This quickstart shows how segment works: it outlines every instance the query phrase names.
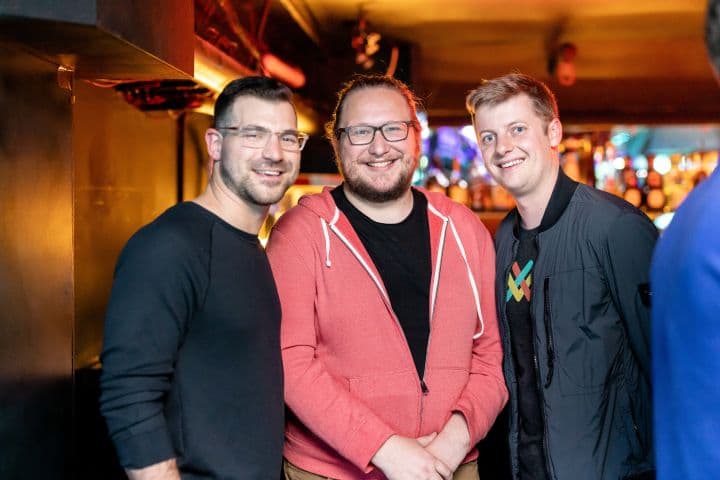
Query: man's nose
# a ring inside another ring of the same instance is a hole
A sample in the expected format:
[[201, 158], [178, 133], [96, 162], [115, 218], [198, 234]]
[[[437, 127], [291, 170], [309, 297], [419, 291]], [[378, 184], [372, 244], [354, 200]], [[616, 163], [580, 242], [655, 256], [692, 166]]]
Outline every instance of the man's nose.
[[390, 147], [387, 141], [383, 136], [380, 130], [376, 130], [374, 137], [368, 148], [369, 153], [375, 156], [381, 156], [389, 151]]
[[514, 149], [514, 144], [511, 137], [506, 134], [498, 135], [496, 147], [496, 152], [500, 155], [504, 155], [508, 153]]
[[275, 161], [281, 161], [283, 157], [282, 150], [280, 146], [280, 139], [277, 134], [271, 133], [269, 138], [263, 150], [263, 156], [267, 159]]

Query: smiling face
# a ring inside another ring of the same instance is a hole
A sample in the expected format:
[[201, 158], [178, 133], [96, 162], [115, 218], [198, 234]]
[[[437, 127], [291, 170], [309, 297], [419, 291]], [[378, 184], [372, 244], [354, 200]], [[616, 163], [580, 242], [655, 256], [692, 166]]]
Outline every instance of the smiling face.
[[[366, 145], [352, 145], [344, 132], [337, 141], [338, 145], [339, 165], [349, 196], [354, 195], [364, 200], [376, 203], [392, 201], [409, 194], [412, 176], [417, 164], [419, 153], [419, 136], [416, 128], [410, 126], [406, 140], [390, 142], [385, 139], [379, 130], [375, 132], [375, 136], [372, 142]], [[395, 89], [382, 86], [357, 89], [348, 94], [343, 105], [338, 128], [361, 125], [379, 127], [391, 121], [417, 121], [404, 96]]]
[[560, 121], [556, 118], [547, 123], [538, 115], [529, 97], [524, 94], [518, 94], [499, 104], [482, 106], [475, 111], [474, 126], [477, 134], [479, 146], [486, 167], [495, 180], [517, 199], [543, 197], [552, 190], [555, 180], [554, 172], [559, 166], [557, 149], [562, 137], [562, 128]]
[[[215, 182], [220, 189], [229, 193], [250, 207], [266, 207], [279, 201], [289, 187], [294, 183], [299, 171], [300, 153], [281, 150], [278, 135], [272, 134], [264, 148], [252, 148], [242, 145], [239, 137], [232, 131], [211, 129], [212, 137], [208, 144], [208, 151], [214, 163], [211, 181]], [[222, 126], [229, 127], [262, 127], [274, 133], [297, 129], [296, 111], [291, 104], [283, 101], [271, 101], [249, 96], [241, 96], [234, 101], [230, 114]]]

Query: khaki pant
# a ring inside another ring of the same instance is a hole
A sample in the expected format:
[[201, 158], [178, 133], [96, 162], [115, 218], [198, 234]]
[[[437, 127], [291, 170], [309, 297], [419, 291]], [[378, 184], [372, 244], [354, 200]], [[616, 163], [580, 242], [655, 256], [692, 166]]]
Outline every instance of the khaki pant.
[[[284, 474], [286, 480], [334, 480], [331, 478], [317, 475], [299, 468], [284, 460]], [[462, 465], [460, 465], [453, 475], [453, 480], [479, 480], [478, 466], [476, 460]]]

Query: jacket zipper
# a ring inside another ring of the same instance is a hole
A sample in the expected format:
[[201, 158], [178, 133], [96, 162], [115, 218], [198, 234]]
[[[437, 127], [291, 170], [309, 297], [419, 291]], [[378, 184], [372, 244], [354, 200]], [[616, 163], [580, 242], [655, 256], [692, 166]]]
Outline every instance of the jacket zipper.
[[[542, 384], [537, 356], [537, 345], [535, 341], [537, 334], [535, 321], [535, 317], [533, 313], [533, 308], [536, 297], [533, 293], [530, 303], [530, 317], [533, 336], [533, 359], [535, 371], [536, 385], [537, 390], [540, 401], [539, 409], [543, 420], [543, 430], [544, 434], [541, 442], [545, 459], [545, 471], [547, 478], [553, 478], [550, 472], [550, 458], [547, 440], [548, 435], [547, 418], [544, 407], [544, 392], [542, 388]], [[534, 241], [536, 245], [537, 251], [536, 260], [540, 256], [540, 243], [537, 236]], [[534, 271], [533, 277], [536, 276]]]
[[[504, 355], [510, 355], [509, 365], [508, 368], [512, 369], [512, 376], [515, 380], [514, 384], [517, 383], [516, 373], [513, 359], [512, 358], [512, 335], [507, 317], [506, 308], [502, 308], [499, 313], [503, 322], [503, 327], [507, 336], [507, 342], [503, 341]], [[515, 479], [518, 475], [516, 469], [512, 451], [512, 447], [510, 447], [510, 466]], [[502, 278], [506, 280], [508, 278], [510, 270], [510, 265], [505, 270]], [[511, 410], [509, 417], [510, 426], [512, 426], [513, 420], [517, 420], [516, 419]], [[513, 247], [513, 258], [515, 257], [517, 250], [517, 242]], [[504, 296], [501, 289], [499, 293], [495, 293], [502, 299]], [[503, 369], [503, 374], [507, 377], [504, 367]], [[516, 421], [517, 425], [519, 429], [519, 422]], [[510, 428], [510, 433], [512, 433], [512, 428]]]
[[[544, 434], [541, 441], [545, 458], [545, 472], [548, 478], [553, 478], [549, 471], [550, 462], [547, 441], [548, 430], [547, 427], [547, 418], [545, 410], [543, 406], [544, 404], [544, 393], [542, 388], [539, 368], [539, 364], [537, 356], [537, 346], [533, 340], [534, 347], [533, 352], [533, 360], [535, 372], [536, 384], [538, 395], [540, 399], [540, 405], [538, 406], [543, 420], [543, 430]], [[531, 301], [531, 323], [534, 337], [536, 336], [536, 332], [534, 315], [532, 313], [532, 299]], [[534, 300], [535, 296], [534, 294], [532, 298]]]

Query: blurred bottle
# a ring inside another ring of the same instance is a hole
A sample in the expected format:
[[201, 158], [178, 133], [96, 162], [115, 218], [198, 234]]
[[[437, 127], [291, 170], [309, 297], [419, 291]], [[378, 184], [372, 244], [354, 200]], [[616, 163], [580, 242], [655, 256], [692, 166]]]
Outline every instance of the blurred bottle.
[[669, 211], [673, 211], [677, 209], [689, 192], [689, 188], [685, 183], [683, 173], [679, 169], [677, 165], [673, 165], [670, 171], [667, 175], [664, 182], [663, 190], [667, 198], [667, 208]]
[[637, 208], [641, 208], [644, 202], [644, 192], [640, 190], [635, 170], [627, 166], [623, 171], [622, 177], [625, 188], [622, 197], [629, 203]]
[[648, 210], [656, 212], [664, 210], [667, 203], [667, 198], [663, 188], [663, 178], [661, 174], [655, 170], [650, 170], [646, 179], [646, 183], [645, 204]]
[[491, 186], [486, 177], [486, 171], [481, 159], [477, 158], [471, 164], [468, 173], [468, 185], [470, 200], [470, 208], [476, 211], [492, 210], [493, 208], [491, 193]]
[[469, 206], [470, 204], [470, 198], [468, 184], [462, 177], [462, 174], [459, 160], [455, 157], [452, 162], [452, 169], [450, 177], [450, 182], [447, 191], [450, 198], [455, 201], [464, 205]]

